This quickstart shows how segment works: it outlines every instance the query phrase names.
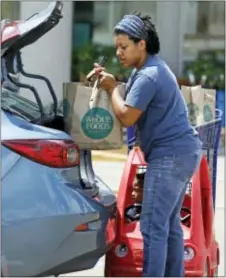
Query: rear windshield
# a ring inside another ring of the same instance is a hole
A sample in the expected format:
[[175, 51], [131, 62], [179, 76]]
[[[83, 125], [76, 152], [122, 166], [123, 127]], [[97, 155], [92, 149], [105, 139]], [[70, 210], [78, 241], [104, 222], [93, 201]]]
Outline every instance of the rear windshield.
[[21, 96], [16, 93], [10, 91], [4, 88], [2, 88], [1, 97], [1, 107], [4, 109], [10, 108], [18, 112], [23, 115], [31, 121], [35, 121], [36, 119], [40, 119], [41, 116], [38, 105], [34, 102], [27, 99]]

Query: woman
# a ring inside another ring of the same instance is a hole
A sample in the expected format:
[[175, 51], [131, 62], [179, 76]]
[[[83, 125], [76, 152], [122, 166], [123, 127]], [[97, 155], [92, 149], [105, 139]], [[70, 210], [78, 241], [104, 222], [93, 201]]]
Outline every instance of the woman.
[[127, 94], [125, 100], [120, 96], [114, 76], [106, 72], [104, 68], [95, 65], [96, 71], [100, 78], [100, 86], [108, 92], [116, 115], [124, 127], [136, 126], [136, 139], [144, 153], [148, 165], [144, 185], [141, 220], [141, 230], [144, 241], [144, 253], [143, 276], [156, 277], [184, 277], [184, 249], [183, 234], [180, 221], [180, 211], [186, 189], [186, 185], [199, 165], [201, 156], [201, 143], [196, 132], [189, 123], [186, 105], [179, 88], [175, 76], [163, 60], [157, 56], [160, 50], [160, 42], [155, 27], [148, 16], [143, 17], [138, 14], [125, 15], [114, 29], [114, 38], [117, 56], [121, 64], [125, 67], [134, 68], [127, 84]]

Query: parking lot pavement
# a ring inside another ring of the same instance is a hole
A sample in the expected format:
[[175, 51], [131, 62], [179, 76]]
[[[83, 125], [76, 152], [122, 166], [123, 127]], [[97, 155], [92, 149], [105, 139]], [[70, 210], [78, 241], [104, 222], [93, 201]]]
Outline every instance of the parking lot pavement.
[[[218, 160], [217, 186], [216, 207], [215, 225], [216, 237], [220, 246], [220, 259], [221, 261], [218, 275], [224, 278], [225, 274], [225, 243], [224, 239], [225, 235], [224, 225], [225, 207], [225, 202], [224, 195], [225, 197], [224, 180], [224, 157], [220, 156]], [[94, 163], [94, 167], [96, 174], [100, 176], [109, 186], [113, 191], [117, 191], [120, 180], [121, 175], [123, 171], [124, 163], [120, 162], [103, 162], [99, 161]], [[104, 276], [104, 258], [101, 258], [93, 269], [86, 271], [76, 272], [60, 276], [90, 276], [88, 277], [97, 276]]]

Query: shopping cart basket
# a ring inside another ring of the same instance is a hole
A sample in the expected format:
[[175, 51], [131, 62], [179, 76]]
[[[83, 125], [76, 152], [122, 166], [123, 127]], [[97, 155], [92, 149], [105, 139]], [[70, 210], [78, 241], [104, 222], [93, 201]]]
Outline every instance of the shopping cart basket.
[[213, 205], [215, 210], [216, 191], [217, 169], [217, 161], [218, 151], [220, 139], [221, 130], [222, 122], [222, 111], [218, 109], [216, 109], [216, 115], [215, 119], [204, 124], [199, 126], [194, 127], [198, 131], [199, 137], [202, 142], [202, 147], [204, 155], [206, 155], [209, 166], [211, 181], [212, 179], [212, 187]]
[[[217, 167], [217, 160], [220, 137], [222, 122], [222, 111], [218, 109], [216, 109], [216, 116], [214, 120], [205, 123], [199, 126], [195, 127], [199, 135], [199, 137], [202, 142], [202, 144], [203, 154], [206, 155], [209, 166], [211, 181], [212, 179], [212, 187], [213, 205], [215, 210], [216, 189]], [[133, 147], [136, 141], [134, 129], [133, 127], [129, 127], [127, 130], [127, 141], [128, 151], [130, 151]], [[138, 169], [138, 173], [144, 173], [146, 168], [145, 166], [139, 166]], [[188, 193], [191, 189], [191, 185], [190, 183], [190, 187], [188, 183]]]

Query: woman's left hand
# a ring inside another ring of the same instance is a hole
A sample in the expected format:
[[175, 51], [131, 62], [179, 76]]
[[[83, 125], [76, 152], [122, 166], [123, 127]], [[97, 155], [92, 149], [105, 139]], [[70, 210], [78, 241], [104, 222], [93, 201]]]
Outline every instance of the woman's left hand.
[[101, 88], [105, 89], [108, 93], [112, 93], [112, 92], [117, 85], [117, 82], [114, 76], [113, 75], [108, 73], [104, 71], [103, 71], [99, 73], [100, 83], [99, 83]]
[[99, 83], [101, 88], [105, 89], [108, 93], [112, 93], [112, 92], [117, 85], [116, 79], [115, 78], [112, 74], [105, 72], [105, 68], [104, 68], [97, 64], [94, 64], [95, 72], [95, 74], [99, 77], [100, 81], [100, 83]]

